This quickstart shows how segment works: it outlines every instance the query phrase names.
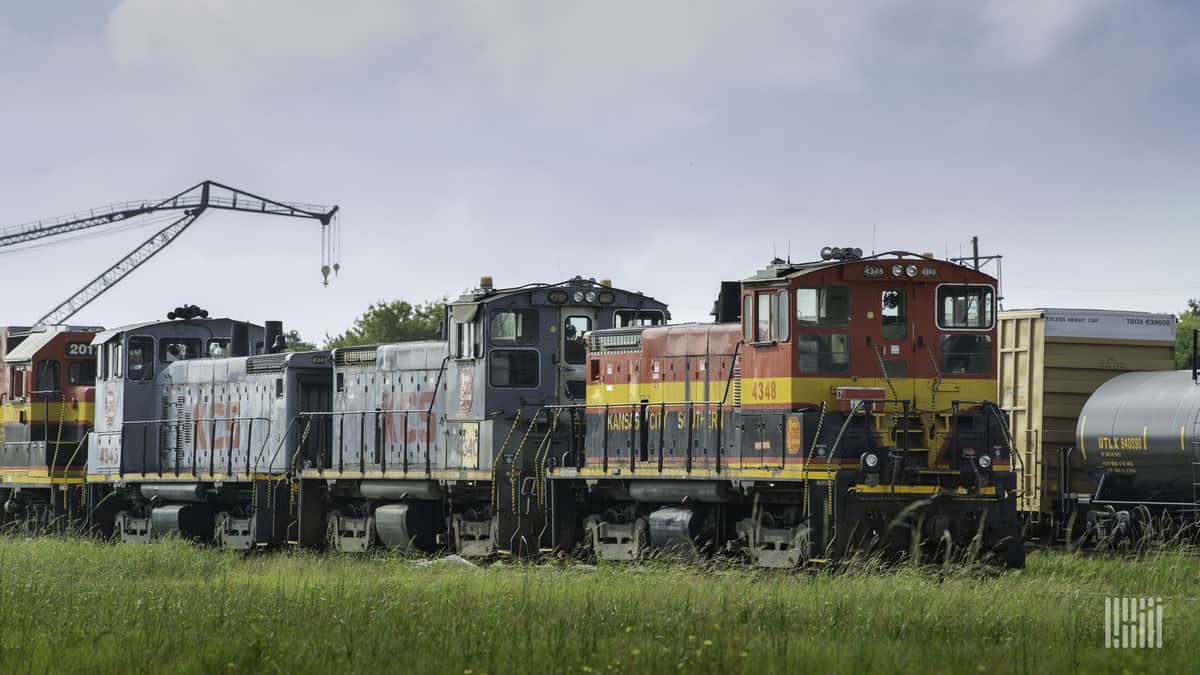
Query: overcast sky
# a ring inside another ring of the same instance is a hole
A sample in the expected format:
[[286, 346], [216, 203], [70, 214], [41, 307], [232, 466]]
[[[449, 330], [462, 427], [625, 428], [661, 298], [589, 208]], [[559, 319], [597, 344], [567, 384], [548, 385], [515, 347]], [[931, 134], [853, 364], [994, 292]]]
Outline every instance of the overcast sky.
[[[670, 302], [677, 320], [705, 319], [721, 279], [745, 278], [776, 254], [811, 260], [825, 244], [957, 254], [977, 234], [986, 253], [1004, 254], [1005, 307], [1070, 306], [1176, 311], [1200, 291], [1197, 274], [1200, 159], [1200, 4], [1184, 0], [862, 1], [740, 0], [414, 2], [398, 0], [48, 0], [2, 3], [0, 21], [0, 228], [118, 201], [168, 196], [208, 177], [277, 199], [342, 206], [342, 274], [326, 289], [320, 285], [319, 226], [312, 222], [217, 212], [207, 214], [174, 244], [71, 320], [111, 326], [160, 316], [183, 301], [238, 318], [279, 318], [311, 339], [342, 331], [371, 301], [398, 298], [417, 301], [455, 294], [490, 273], [500, 285], [596, 276]], [[27, 322], [41, 316], [151, 233], [144, 228], [0, 256], [4, 324]]]

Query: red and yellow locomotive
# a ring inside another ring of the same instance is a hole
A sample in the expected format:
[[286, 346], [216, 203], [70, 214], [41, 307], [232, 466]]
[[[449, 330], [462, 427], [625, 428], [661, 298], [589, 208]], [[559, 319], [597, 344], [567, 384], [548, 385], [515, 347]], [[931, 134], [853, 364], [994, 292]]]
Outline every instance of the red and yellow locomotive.
[[91, 340], [99, 328], [60, 326], [28, 328], [0, 328], [0, 437], [0, 501], [3, 505], [0, 523], [12, 523], [29, 530], [61, 529], [84, 518], [84, 482], [87, 457], [87, 438], [94, 419], [96, 360]]
[[826, 249], [820, 262], [797, 264], [778, 261], [739, 284], [724, 284], [716, 323], [605, 330], [589, 334], [589, 373], [586, 432], [546, 475], [555, 547], [585, 546], [606, 559], [632, 559], [652, 549], [742, 551], [758, 566], [783, 567], [844, 556], [851, 549], [911, 550], [914, 541], [933, 551], [972, 550], [1011, 566], [1024, 563], [1016, 509], [1016, 484], [1003, 414], [994, 404], [996, 279], [971, 268], [901, 251], [863, 258], [851, 249]]

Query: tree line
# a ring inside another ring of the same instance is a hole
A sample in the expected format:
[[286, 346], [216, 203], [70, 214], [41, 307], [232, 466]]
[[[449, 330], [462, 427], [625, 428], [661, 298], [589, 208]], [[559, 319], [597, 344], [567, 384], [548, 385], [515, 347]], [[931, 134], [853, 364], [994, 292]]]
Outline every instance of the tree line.
[[355, 345], [376, 344], [435, 339], [439, 337], [445, 309], [445, 300], [431, 301], [415, 305], [403, 300], [385, 301], [381, 300], [370, 305], [345, 332], [333, 336], [327, 335], [320, 347], [314, 342], [307, 341], [295, 330], [287, 331], [288, 351], [313, 351], [319, 348], [327, 350]]
[[1193, 340], [1193, 330], [1200, 328], [1200, 299], [1189, 299], [1185, 310], [1180, 313], [1176, 334], [1175, 359], [1177, 368], [1186, 369], [1191, 367], [1191, 359]]

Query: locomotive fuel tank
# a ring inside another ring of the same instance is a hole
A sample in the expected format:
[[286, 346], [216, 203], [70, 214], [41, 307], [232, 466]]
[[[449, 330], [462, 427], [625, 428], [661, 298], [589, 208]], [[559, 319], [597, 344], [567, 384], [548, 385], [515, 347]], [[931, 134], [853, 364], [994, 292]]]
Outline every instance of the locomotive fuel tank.
[[1098, 481], [1096, 502], [1144, 502], [1150, 505], [1175, 506], [1194, 503], [1196, 496], [1193, 487], [1193, 465], [1200, 450], [1200, 385], [1193, 381], [1191, 371], [1129, 372], [1110, 380], [1095, 391], [1084, 405], [1076, 431], [1076, 441], [1089, 471]]

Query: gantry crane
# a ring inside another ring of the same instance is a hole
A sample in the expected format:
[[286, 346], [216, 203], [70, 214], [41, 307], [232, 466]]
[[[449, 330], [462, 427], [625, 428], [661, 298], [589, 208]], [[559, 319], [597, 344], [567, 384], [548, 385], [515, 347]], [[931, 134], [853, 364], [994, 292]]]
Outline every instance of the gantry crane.
[[322, 227], [322, 272], [324, 285], [328, 285], [328, 277], [331, 270], [336, 275], [341, 266], [337, 260], [338, 232], [337, 217], [340, 207], [280, 202], [212, 181], [206, 180], [169, 198], [154, 202], [126, 202], [0, 230], [0, 248], [24, 244], [40, 239], [125, 223], [139, 217], [172, 212], [182, 212], [181, 216], [157, 232], [38, 320], [37, 325], [61, 324], [171, 243], [210, 208], [318, 220]]

